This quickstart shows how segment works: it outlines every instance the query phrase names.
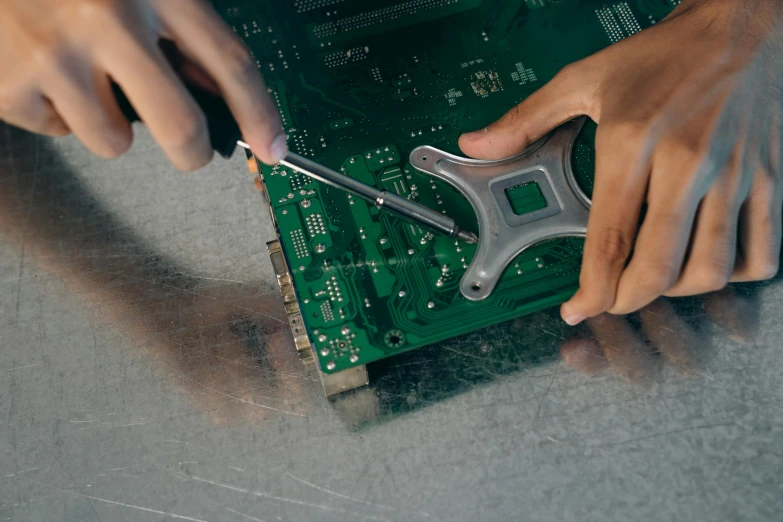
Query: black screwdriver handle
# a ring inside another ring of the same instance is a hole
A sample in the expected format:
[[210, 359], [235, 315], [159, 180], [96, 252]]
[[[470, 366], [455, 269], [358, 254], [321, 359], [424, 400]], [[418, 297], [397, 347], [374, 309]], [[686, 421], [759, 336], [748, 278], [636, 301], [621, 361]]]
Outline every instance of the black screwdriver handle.
[[[241, 131], [230, 109], [223, 99], [199, 88], [186, 84], [187, 88], [194, 99], [201, 108], [206, 117], [211, 144], [214, 150], [225, 158], [231, 157], [237, 146], [237, 141], [241, 139]], [[113, 84], [113, 90], [119, 106], [124, 116], [131, 122], [142, 121], [138, 114], [122, 90], [117, 84]]]

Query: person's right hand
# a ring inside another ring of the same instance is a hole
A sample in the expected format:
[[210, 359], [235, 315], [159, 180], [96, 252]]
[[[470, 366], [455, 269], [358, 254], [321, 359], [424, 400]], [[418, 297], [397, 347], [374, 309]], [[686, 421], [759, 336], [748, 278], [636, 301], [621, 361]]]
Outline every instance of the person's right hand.
[[[280, 120], [252, 55], [204, 0], [0, 0], [0, 120], [37, 133], [60, 136], [73, 132], [89, 150], [103, 157], [116, 157], [127, 150], [132, 140], [131, 126], [119, 109], [111, 87], [112, 80], [118, 84], [173, 164], [183, 170], [197, 169], [209, 162], [213, 153], [204, 115], [183, 84], [180, 74], [202, 85], [210, 85], [225, 99], [240, 126], [244, 139], [262, 162], [274, 164], [288, 152]], [[185, 58], [178, 75], [160, 49], [161, 38], [171, 41]]]

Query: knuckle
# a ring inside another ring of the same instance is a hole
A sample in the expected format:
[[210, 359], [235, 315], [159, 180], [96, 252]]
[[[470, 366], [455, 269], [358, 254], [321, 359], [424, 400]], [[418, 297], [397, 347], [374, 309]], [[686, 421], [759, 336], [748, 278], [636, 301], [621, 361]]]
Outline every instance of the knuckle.
[[585, 308], [588, 316], [596, 316], [611, 309], [615, 302], [615, 296], [612, 292], [611, 294], [606, 294], [596, 295], [591, 299], [587, 301]]
[[515, 125], [525, 117], [525, 105], [524, 102], [516, 105], [501, 116], [502, 117], [488, 126], [490, 130], [496, 127], [502, 127], [511, 125]]
[[645, 144], [649, 136], [649, 126], [647, 121], [641, 118], [628, 118], [618, 121], [614, 121], [598, 127], [596, 134], [595, 143], [596, 151], [614, 151], [629, 159], [635, 157], [645, 150]]
[[583, 272], [580, 276], [580, 297], [579, 308], [582, 314], [589, 317], [595, 316], [610, 309], [614, 304], [616, 287], [610, 286], [604, 288], [596, 284], [595, 278], [587, 274], [587, 272]]
[[104, 134], [104, 138], [101, 144], [101, 148], [100, 155], [108, 159], [116, 158], [128, 151], [132, 143], [132, 135], [128, 132], [124, 132], [117, 130], [113, 130]]
[[779, 270], [779, 260], [771, 257], [768, 259], [754, 262], [748, 265], [748, 275], [751, 279], [759, 281], [771, 279], [776, 276]]
[[645, 266], [641, 272], [643, 275], [639, 283], [641, 291], [650, 295], [660, 295], [667, 290], [673, 287], [677, 280], [679, 270], [669, 263], [663, 262], [655, 262]]
[[573, 79], [582, 77], [583, 65], [583, 60], [572, 62], [566, 65], [557, 72], [555, 76], [555, 81], [565, 81], [567, 82]]
[[55, 124], [50, 126], [45, 133], [46, 134], [53, 137], [63, 137], [67, 136], [71, 134], [71, 130], [67, 126], [63, 124]]
[[38, 38], [35, 42], [31, 44], [30, 50], [31, 60], [40, 70], [44, 70], [56, 75], [65, 75], [69, 72], [66, 67], [66, 46], [56, 37], [52, 35], [46, 35]]
[[50, 136], [61, 137], [68, 135], [71, 131], [58, 115], [52, 112], [47, 117], [43, 125], [44, 133]]
[[211, 158], [211, 148], [207, 128], [206, 119], [203, 113], [199, 109], [185, 112], [185, 115], [176, 118], [177, 123], [176, 130], [165, 133], [166, 139], [161, 143], [171, 162], [179, 169], [185, 171], [195, 170], [205, 165]]
[[73, 15], [79, 20], [85, 22], [102, 22], [106, 21], [108, 15], [115, 12], [118, 5], [117, 0], [83, 0], [73, 5]]
[[212, 151], [205, 147], [185, 157], [181, 157], [172, 161], [177, 168], [183, 171], [192, 172], [190, 171], [195, 171], [207, 165], [210, 161], [212, 157]]
[[669, 134], [665, 135], [661, 140], [661, 148], [668, 156], [672, 157], [686, 165], [691, 166], [695, 163], [697, 159], [706, 159], [705, 153], [705, 147], [701, 141], [700, 136], [693, 133], [678, 133], [677, 137]]
[[619, 228], [610, 226], [602, 229], [598, 234], [596, 246], [600, 257], [613, 265], [624, 264], [631, 250], [632, 242], [626, 231]]
[[528, 145], [534, 141], [534, 137], [530, 135], [529, 127], [524, 125], [530, 114], [530, 107], [525, 101], [515, 106], [505, 113], [497, 120], [486, 127], [487, 132], [492, 133], [503, 133], [511, 131], [517, 134], [519, 141]]
[[207, 141], [207, 125], [205, 115], [199, 110], [195, 110], [178, 120], [177, 131], [174, 136], [172, 146], [178, 150], [187, 150], [195, 146], [199, 146]]
[[547, 85], [558, 86], [558, 91], [562, 91], [569, 99], [569, 103], [579, 110], [581, 114], [590, 115], [594, 120], [596, 115], [600, 113], [601, 104], [594, 72], [593, 62], [589, 59], [583, 59], [564, 66]]
[[231, 76], [237, 78], [243, 78], [249, 75], [258, 73], [258, 67], [255, 59], [247, 47], [237, 38], [231, 36], [224, 48], [225, 63], [228, 71]]
[[649, 131], [649, 124], [645, 119], [639, 118], [629, 118], [615, 122], [608, 126], [604, 134], [604, 139], [611, 140], [614, 145], [625, 144], [626, 148], [634, 148], [644, 142]]
[[698, 293], [706, 293], [720, 290], [727, 285], [729, 277], [727, 267], [716, 263], [702, 268], [694, 277], [694, 285]]

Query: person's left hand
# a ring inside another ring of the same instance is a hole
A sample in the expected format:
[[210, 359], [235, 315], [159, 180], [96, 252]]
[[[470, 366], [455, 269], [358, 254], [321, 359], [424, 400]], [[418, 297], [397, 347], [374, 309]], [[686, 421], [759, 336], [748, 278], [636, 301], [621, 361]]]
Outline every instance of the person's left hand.
[[753, 281], [771, 278], [778, 270], [781, 242], [781, 214], [783, 207], [781, 176], [781, 109], [783, 105], [783, 7], [778, 0], [685, 0], [671, 15], [658, 24], [563, 69], [555, 78], [488, 128], [461, 136], [459, 144], [465, 154], [479, 159], [500, 159], [517, 153], [561, 123], [585, 113], [599, 124], [596, 139], [596, 173], [578, 293], [560, 309], [563, 320], [572, 325], [605, 312], [624, 314], [638, 310], [661, 296], [689, 296], [718, 290], [731, 281]]

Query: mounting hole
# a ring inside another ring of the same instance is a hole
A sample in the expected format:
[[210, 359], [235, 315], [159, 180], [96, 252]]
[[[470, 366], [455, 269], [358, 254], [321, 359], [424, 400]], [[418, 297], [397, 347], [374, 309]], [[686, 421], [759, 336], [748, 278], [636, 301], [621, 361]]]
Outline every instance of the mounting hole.
[[470, 287], [472, 291], [477, 292], [481, 290], [481, 286], [482, 288], [481, 282], [476, 281], [476, 282], [471, 283], [471, 287]]
[[384, 341], [387, 347], [392, 348], [399, 348], [405, 345], [406, 340], [405, 335], [402, 331], [398, 330], [389, 330], [384, 337]]
[[428, 160], [428, 156], [424, 155], [426, 156], [422, 156], [421, 159], [421, 161], [426, 161]]

